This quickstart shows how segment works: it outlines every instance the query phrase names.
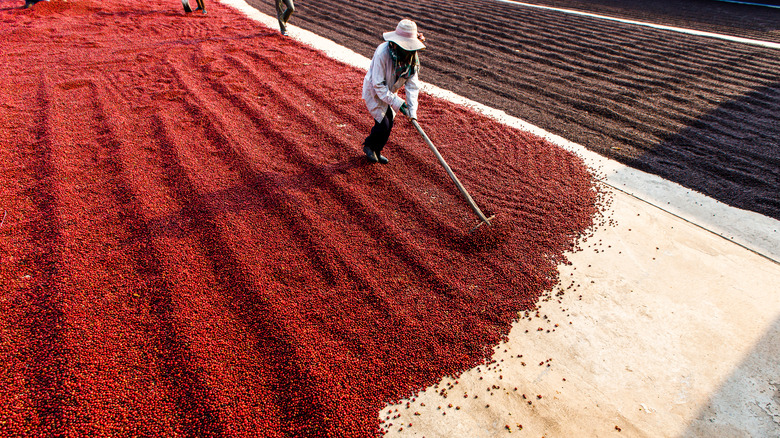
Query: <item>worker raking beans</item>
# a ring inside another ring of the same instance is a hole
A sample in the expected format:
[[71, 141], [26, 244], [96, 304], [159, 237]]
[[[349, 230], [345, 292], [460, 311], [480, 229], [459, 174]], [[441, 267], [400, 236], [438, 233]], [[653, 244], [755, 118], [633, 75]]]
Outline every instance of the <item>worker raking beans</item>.
[[[393, 125], [394, 115], [397, 111], [412, 119], [416, 119], [417, 114], [419, 87], [418, 77], [419, 63], [418, 51], [425, 49], [423, 34], [418, 32], [416, 23], [404, 18], [398, 24], [395, 31], [383, 33], [385, 42], [379, 45], [375, 51], [363, 84], [362, 96], [375, 123], [365, 140], [363, 150], [370, 162], [386, 164], [389, 160], [382, 155], [382, 151], [389, 138]], [[402, 86], [405, 90], [405, 101], [396, 94]]]

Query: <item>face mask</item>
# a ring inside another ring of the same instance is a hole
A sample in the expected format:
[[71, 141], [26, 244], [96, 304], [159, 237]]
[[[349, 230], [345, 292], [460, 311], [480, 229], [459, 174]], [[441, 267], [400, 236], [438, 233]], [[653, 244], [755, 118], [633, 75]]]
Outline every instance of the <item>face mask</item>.
[[407, 51], [400, 47], [397, 48], [400, 61], [401, 59], [404, 63], [408, 64], [411, 59], [413, 52], [411, 52]]
[[398, 61], [404, 64], [409, 64], [411, 61], [415, 51], [407, 51], [402, 48], [395, 43], [391, 42], [393, 48], [397, 57]]

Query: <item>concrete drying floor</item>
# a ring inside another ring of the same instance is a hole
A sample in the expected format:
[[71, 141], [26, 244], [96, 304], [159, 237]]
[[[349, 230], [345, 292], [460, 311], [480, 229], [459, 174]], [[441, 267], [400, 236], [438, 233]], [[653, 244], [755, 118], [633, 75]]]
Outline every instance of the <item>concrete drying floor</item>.
[[[538, 317], [533, 313], [516, 322], [507, 342], [495, 347], [494, 362], [468, 371], [455, 379], [448, 378], [412, 399], [386, 408], [380, 415], [390, 436], [465, 437], [525, 436], [566, 437], [635, 436], [666, 437], [780, 437], [780, 221], [727, 206], [660, 179], [611, 162], [516, 119], [428, 85], [423, 91], [466, 105], [502, 121], [533, 132], [580, 154], [610, 188], [612, 201], [605, 224], [582, 244], [583, 250], [570, 255], [571, 265], [560, 267], [561, 286], [540, 302]], [[351, 64], [366, 69], [368, 59], [291, 25], [290, 36]], [[276, 19], [259, 13], [240, 0], [222, 0], [269, 27], [276, 28]]]
[[517, 433], [522, 425], [520, 436], [572, 437], [623, 436], [780, 437], [780, 363], [780, 265], [625, 194], [616, 193], [610, 215], [618, 224], [600, 229], [584, 245], [584, 250], [571, 255], [572, 266], [560, 266], [563, 290], [573, 282], [580, 287], [556, 299], [540, 303], [539, 317], [517, 321], [507, 342], [495, 348], [494, 364], [473, 369], [454, 380], [446, 378], [437, 389], [448, 388], [446, 399], [433, 387], [417, 397], [407, 410], [405, 403], [387, 408], [382, 417], [399, 414], [387, 436], [491, 437]]

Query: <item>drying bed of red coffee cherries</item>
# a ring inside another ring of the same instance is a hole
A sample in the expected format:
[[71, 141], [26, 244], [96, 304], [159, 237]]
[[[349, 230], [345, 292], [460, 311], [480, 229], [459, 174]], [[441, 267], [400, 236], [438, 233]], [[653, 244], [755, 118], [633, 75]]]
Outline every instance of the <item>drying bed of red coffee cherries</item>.
[[0, 89], [0, 291], [0, 436], [365, 436], [380, 433], [378, 412], [388, 403], [484, 362], [518, 316], [558, 282], [556, 267], [594, 221], [601, 201], [592, 176], [577, 157], [536, 137], [499, 124], [470, 110], [422, 95], [419, 121], [476, 201], [496, 222], [469, 232], [478, 221], [414, 128], [400, 117], [385, 152], [390, 165], [368, 164], [360, 145], [373, 123], [360, 97], [363, 72], [334, 61], [219, 4], [207, 3], [208, 15], [184, 14], [178, 2], [99, 3], [88, 0], [50, 0], [22, 10], [20, 0], [0, 0], [0, 67], [5, 74]]

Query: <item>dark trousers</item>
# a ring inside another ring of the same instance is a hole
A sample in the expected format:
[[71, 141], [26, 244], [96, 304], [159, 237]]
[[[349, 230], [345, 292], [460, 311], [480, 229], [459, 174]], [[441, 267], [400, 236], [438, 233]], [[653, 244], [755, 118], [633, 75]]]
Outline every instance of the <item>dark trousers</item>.
[[375, 122], [375, 124], [372, 128], [368, 136], [364, 141], [364, 145], [368, 146], [373, 151], [378, 153], [382, 151], [389, 138], [393, 125], [394, 118], [392, 109], [389, 106], [381, 122]]
[[278, 20], [280, 28], [280, 31], [285, 32], [286, 30], [286, 25], [295, 10], [293, 0], [276, 0], [276, 7]]

